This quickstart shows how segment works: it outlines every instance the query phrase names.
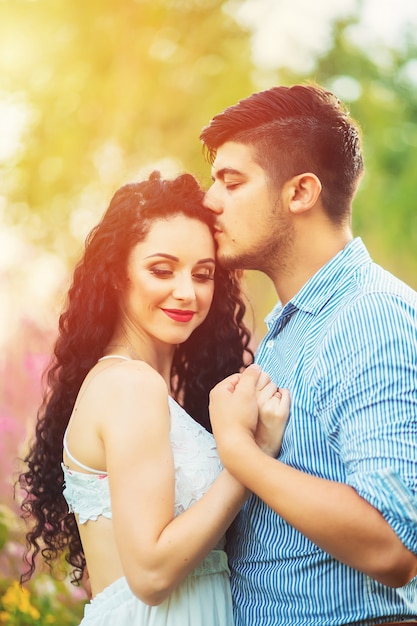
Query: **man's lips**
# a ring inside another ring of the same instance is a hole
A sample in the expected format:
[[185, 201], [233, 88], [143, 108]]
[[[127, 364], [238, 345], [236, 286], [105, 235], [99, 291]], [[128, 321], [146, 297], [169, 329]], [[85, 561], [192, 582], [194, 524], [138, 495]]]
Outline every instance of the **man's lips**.
[[185, 322], [190, 322], [193, 317], [195, 312], [190, 310], [165, 309], [161, 309], [169, 318], [174, 320], [174, 321], [186, 323]]

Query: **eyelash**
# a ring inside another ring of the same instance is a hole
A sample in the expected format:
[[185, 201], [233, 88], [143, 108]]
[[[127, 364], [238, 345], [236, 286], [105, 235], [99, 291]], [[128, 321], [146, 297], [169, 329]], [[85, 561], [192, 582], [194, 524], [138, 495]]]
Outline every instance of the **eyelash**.
[[172, 273], [173, 272], [169, 270], [165, 270], [156, 268], [152, 268], [150, 271], [150, 273], [154, 275], [159, 277], [170, 276]]
[[[170, 278], [173, 273], [171, 270], [166, 270], [155, 268], [150, 269], [150, 273], [159, 278]], [[214, 275], [209, 274], [195, 273], [192, 277], [199, 282], [205, 282], [210, 280], [214, 280]]]
[[237, 188], [240, 184], [241, 183], [227, 183], [229, 184], [225, 184], [225, 186], [226, 190], [231, 191]]
[[214, 275], [204, 274], [193, 274], [193, 277], [200, 282], [213, 281], [214, 279]]

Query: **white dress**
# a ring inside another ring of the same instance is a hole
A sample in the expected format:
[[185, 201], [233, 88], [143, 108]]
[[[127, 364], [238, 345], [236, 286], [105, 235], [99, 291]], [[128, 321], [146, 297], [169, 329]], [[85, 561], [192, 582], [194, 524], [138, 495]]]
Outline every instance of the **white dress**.
[[[223, 539], [201, 564], [184, 580], [162, 604], [155, 606], [146, 605], [132, 593], [125, 578], [118, 579], [87, 604], [81, 626], [233, 626], [232, 606], [229, 579], [229, 572]], [[169, 398], [171, 424], [170, 435], [175, 467], [175, 516], [179, 515], [194, 504], [209, 488], [222, 469], [212, 435], [190, 417], [173, 399]], [[69, 505], [69, 510], [78, 514], [80, 523], [97, 518], [101, 515], [111, 518], [110, 496], [107, 476], [103, 473], [87, 474], [71, 470], [63, 464], [65, 483], [64, 495]], [[64, 437], [64, 446], [71, 459], [86, 469], [69, 453]]]

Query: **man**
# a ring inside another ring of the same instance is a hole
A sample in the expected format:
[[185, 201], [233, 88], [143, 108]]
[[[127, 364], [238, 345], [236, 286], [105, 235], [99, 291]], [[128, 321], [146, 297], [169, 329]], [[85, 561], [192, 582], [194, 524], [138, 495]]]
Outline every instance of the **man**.
[[[417, 293], [372, 262], [362, 240], [353, 237], [351, 227], [352, 202], [364, 169], [358, 128], [335, 96], [314, 84], [278, 87], [252, 95], [214, 117], [200, 135], [212, 165], [212, 183], [204, 203], [215, 215], [219, 260], [229, 267], [261, 270], [272, 279], [280, 301], [266, 320], [269, 329], [258, 350], [257, 361], [277, 385], [291, 389], [291, 412], [278, 461], [262, 453], [254, 441], [255, 419], [247, 399], [257, 378], [248, 371], [239, 384], [220, 383], [211, 394], [212, 425], [224, 466], [253, 492], [231, 529], [228, 543], [236, 626], [278, 626], [417, 623], [417, 481]], [[239, 407], [242, 418], [231, 419]]]

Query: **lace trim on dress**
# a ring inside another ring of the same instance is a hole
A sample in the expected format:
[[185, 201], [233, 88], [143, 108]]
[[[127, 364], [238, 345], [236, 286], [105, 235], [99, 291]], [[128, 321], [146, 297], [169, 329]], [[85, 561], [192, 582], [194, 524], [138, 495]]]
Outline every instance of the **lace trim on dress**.
[[63, 494], [67, 502], [70, 513], [76, 513], [79, 517], [79, 523], [83, 524], [90, 520], [96, 521], [101, 515], [108, 519], [112, 519], [111, 505], [108, 476], [104, 474], [87, 474], [75, 471], [70, 469], [61, 462], [61, 466], [64, 474], [64, 487]]
[[222, 470], [222, 465], [219, 459], [213, 436], [189, 416], [186, 412], [173, 398], [169, 397], [171, 420], [171, 429], [170, 434], [175, 466], [175, 515], [181, 514], [201, 498], [207, 491]]
[[192, 576], [206, 576], [206, 575], [219, 573], [225, 571], [230, 575], [230, 571], [228, 565], [228, 561], [226, 552], [222, 550], [212, 550], [208, 555], [189, 575]]

